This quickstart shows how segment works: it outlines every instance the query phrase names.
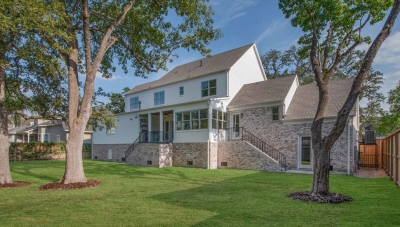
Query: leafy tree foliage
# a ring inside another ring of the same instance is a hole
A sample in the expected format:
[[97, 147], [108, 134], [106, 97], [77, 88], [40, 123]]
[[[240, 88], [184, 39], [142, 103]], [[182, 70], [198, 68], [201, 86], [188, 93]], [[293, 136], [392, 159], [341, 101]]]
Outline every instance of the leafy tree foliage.
[[122, 93], [111, 93], [109, 96], [110, 101], [106, 106], [106, 108], [110, 110], [113, 114], [116, 114], [125, 112], [125, 104], [124, 93], [125, 93], [130, 90], [128, 87], [125, 87]]
[[[311, 194], [325, 195], [329, 193], [329, 179], [330, 151], [334, 144], [346, 127], [349, 114], [359, 96], [366, 77], [378, 50], [391, 31], [400, 9], [400, 0], [374, 1], [354, 1], [350, 0], [330, 1], [315, 1], [301, 0], [297, 1], [285, 0], [279, 0], [279, 6], [287, 18], [291, 18], [292, 25], [301, 28], [304, 33], [298, 42], [302, 47], [301, 52], [302, 56], [309, 56], [311, 66], [319, 92], [318, 109], [311, 127], [312, 135], [312, 145], [314, 153], [314, 173]], [[339, 66], [361, 43], [370, 43], [370, 46], [364, 57], [347, 99], [338, 113], [336, 122], [328, 135], [322, 135], [322, 128], [329, 95], [328, 85], [336, 70]], [[361, 35], [361, 31], [368, 24], [373, 24], [384, 19], [385, 13], [392, 6], [393, 6], [381, 31], [371, 44], [370, 37]]]
[[0, 19], [1, 23], [0, 30], [0, 184], [12, 182], [11, 175], [9, 169], [9, 163], [8, 151], [9, 147], [7, 121], [8, 123], [8, 114], [21, 114], [23, 109], [30, 109], [47, 114], [54, 111], [57, 107], [57, 103], [62, 102], [59, 98], [62, 91], [60, 84], [65, 80], [62, 76], [64, 71], [60, 63], [60, 50], [68, 51], [57, 42], [60, 40], [68, 40], [70, 38], [63, 28], [64, 26], [60, 13], [63, 12], [63, 5], [56, 1], [32, 0], [23, 0], [17, 1], [5, 0], [0, 2]]
[[[150, 72], [155, 72], [161, 69], [166, 69], [166, 62], [170, 62], [177, 56], [173, 54], [176, 49], [181, 48], [196, 50], [205, 55], [210, 54], [207, 44], [221, 36], [220, 31], [213, 28], [212, 11], [206, 4], [207, 0], [191, 0], [187, 1], [173, 0], [156, 1], [144, 0], [139, 1], [131, 0], [119, 1], [97, 0], [65, 0], [65, 20], [70, 24], [63, 29], [75, 36], [75, 40], [68, 42], [62, 42], [69, 50], [66, 54], [66, 63], [68, 70], [69, 97], [68, 104], [68, 118], [70, 134], [66, 147], [66, 171], [61, 181], [65, 184], [79, 182], [86, 182], [83, 169], [82, 158], [78, 154], [82, 146], [84, 127], [92, 115], [92, 100], [94, 93], [94, 82], [97, 71], [102, 73], [104, 77], [108, 77], [115, 71], [114, 60], [127, 72], [129, 66], [134, 68], [134, 75], [144, 77]], [[78, 96], [78, 88], [80, 83], [78, 79], [78, 71], [86, 74], [82, 99]], [[79, 46], [78, 38], [82, 38], [83, 47]]]
[[382, 116], [381, 121], [377, 128], [377, 132], [380, 134], [387, 135], [396, 130], [400, 128], [400, 80], [397, 85], [394, 89], [390, 90], [388, 96], [388, 100], [387, 102], [390, 106], [389, 111], [387, 111], [383, 112]]

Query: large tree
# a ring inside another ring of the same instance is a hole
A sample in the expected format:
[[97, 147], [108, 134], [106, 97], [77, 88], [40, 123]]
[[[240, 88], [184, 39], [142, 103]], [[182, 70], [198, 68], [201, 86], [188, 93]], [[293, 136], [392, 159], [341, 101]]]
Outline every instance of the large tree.
[[399, 81], [396, 87], [393, 89], [389, 91], [388, 96], [387, 102], [389, 105], [389, 110], [387, 111], [382, 111], [382, 117], [380, 123], [376, 129], [379, 134], [387, 135], [400, 128], [400, 81]]
[[[289, 49], [282, 52], [277, 50], [271, 50], [261, 56], [261, 59], [268, 79], [272, 79], [296, 74], [299, 78], [300, 84], [304, 84], [315, 83], [314, 73], [311, 69], [310, 58], [306, 55], [302, 55], [302, 49], [292, 45]], [[378, 91], [383, 83], [383, 73], [376, 71], [371, 67], [365, 79], [364, 84], [360, 93], [359, 100], [366, 99], [367, 103], [364, 107], [360, 107], [360, 125], [359, 136], [362, 135], [365, 126], [372, 125], [378, 129], [380, 122], [379, 120], [382, 114], [383, 110], [381, 106], [385, 99], [384, 95]], [[340, 63], [330, 79], [348, 78], [357, 76], [359, 68], [361, 67], [362, 61], [366, 51], [354, 50]], [[330, 55], [334, 54], [331, 51]]]
[[[394, 24], [400, 9], [400, 0], [392, 1], [358, 1], [346, 0], [334, 1], [280, 0], [279, 6], [287, 18], [291, 18], [291, 25], [301, 27], [305, 34], [299, 39], [299, 44], [305, 47], [309, 55], [311, 65], [319, 92], [318, 108], [311, 128], [312, 136], [312, 146], [314, 153], [314, 170], [312, 187], [311, 191], [312, 195], [324, 195], [329, 194], [329, 179], [330, 151], [334, 144], [346, 127], [349, 115], [360, 94], [365, 78], [380, 47], [384, 41], [389, 35]], [[393, 6], [380, 32], [370, 45], [363, 59], [346, 101], [338, 113], [335, 123], [329, 134], [325, 136], [322, 135], [322, 130], [326, 108], [328, 103], [328, 84], [339, 64], [359, 45], [365, 42], [370, 43], [370, 38], [361, 36], [361, 31], [368, 23], [373, 24], [384, 19], [385, 13], [391, 6]], [[331, 51], [335, 55], [330, 55]]]
[[[12, 183], [8, 154], [9, 150], [8, 131], [7, 123], [8, 119], [8, 114], [16, 114], [23, 115], [22, 109], [39, 110], [37, 100], [47, 109], [50, 110], [49, 103], [45, 101], [53, 100], [52, 105], [56, 102], [51, 95], [47, 95], [46, 91], [52, 90], [47, 86], [51, 84], [54, 88], [58, 88], [61, 80], [62, 67], [59, 61], [59, 50], [64, 49], [56, 42], [61, 39], [68, 40], [68, 36], [62, 28], [64, 25], [59, 13], [62, 11], [62, 5], [56, 1], [33, 0], [21, 0], [17, 1], [9, 0], [0, 1], [0, 19], [1, 23], [0, 30], [0, 184]], [[53, 89], [54, 93], [58, 94], [58, 89]], [[43, 81], [48, 84], [47, 85], [42, 84]]]
[[[213, 29], [212, 10], [206, 4], [208, 0], [189, 0], [185, 1], [175, 0], [124, 0], [117, 1], [99, 0], [65, 0], [65, 17], [69, 22], [70, 26], [65, 29], [75, 36], [75, 40], [67, 43], [70, 52], [65, 56], [68, 68], [69, 98], [68, 122], [70, 130], [70, 135], [66, 145], [66, 171], [60, 182], [65, 183], [87, 182], [83, 169], [82, 156], [80, 155], [85, 127], [92, 113], [91, 102], [94, 91], [94, 84], [96, 73], [100, 72], [107, 77], [115, 70], [114, 59], [127, 72], [129, 66], [134, 67], [134, 76], [144, 76], [150, 72], [154, 72], [160, 69], [166, 69], [166, 62], [172, 61], [174, 51], [179, 48], [198, 50], [203, 54], [209, 54], [208, 44], [220, 36], [220, 31]], [[78, 70], [86, 75], [82, 99], [79, 103], [78, 84]], [[78, 42], [78, 38], [82, 38], [82, 42]], [[80, 67], [80, 61], [84, 64]], [[78, 58], [83, 55], [83, 59]]]

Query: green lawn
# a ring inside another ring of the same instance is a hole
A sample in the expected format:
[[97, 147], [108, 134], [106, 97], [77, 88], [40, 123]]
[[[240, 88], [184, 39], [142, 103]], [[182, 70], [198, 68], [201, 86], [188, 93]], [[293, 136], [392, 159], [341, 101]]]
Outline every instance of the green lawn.
[[400, 191], [388, 178], [362, 179], [344, 175], [331, 175], [331, 191], [353, 196], [354, 202], [345, 204], [317, 204], [291, 200], [285, 196], [292, 192], [310, 189], [312, 176], [292, 174], [223, 169], [213, 170], [174, 167], [161, 169], [148, 167], [138, 167], [108, 162], [84, 160], [86, 176], [91, 179], [101, 180], [102, 184], [98, 187], [89, 189], [65, 191], [38, 191], [40, 185], [61, 179], [64, 169], [64, 161], [41, 161], [10, 163], [14, 181], [29, 181], [33, 183], [31, 186], [0, 190], [0, 226], [281, 226], [400, 226]]

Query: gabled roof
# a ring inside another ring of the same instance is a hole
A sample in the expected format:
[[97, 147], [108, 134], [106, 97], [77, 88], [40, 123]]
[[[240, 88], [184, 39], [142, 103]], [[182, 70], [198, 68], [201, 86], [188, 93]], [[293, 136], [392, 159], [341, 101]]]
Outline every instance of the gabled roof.
[[[318, 88], [316, 84], [310, 84], [304, 85], [298, 87], [291, 102], [285, 115], [284, 120], [301, 119], [307, 119], [314, 118], [317, 110], [318, 105], [319, 95]], [[345, 78], [347, 79], [334, 80], [329, 82], [328, 89], [329, 94], [328, 105], [326, 110], [325, 117], [336, 117], [338, 112], [346, 100], [352, 85], [354, 78]], [[353, 107], [349, 115], [355, 115], [357, 109]]]
[[238, 48], [214, 55], [212, 57], [200, 59], [189, 63], [178, 66], [173, 69], [161, 78], [155, 81], [135, 86], [134, 88], [124, 94], [129, 94], [173, 83], [191, 78], [194, 78], [230, 69], [244, 54], [248, 50], [255, 44], [250, 44]]
[[257, 82], [256, 83], [246, 84], [242, 87], [229, 104], [228, 107], [253, 104], [281, 101], [285, 99], [296, 77], [294, 74], [293, 76], [289, 76]]

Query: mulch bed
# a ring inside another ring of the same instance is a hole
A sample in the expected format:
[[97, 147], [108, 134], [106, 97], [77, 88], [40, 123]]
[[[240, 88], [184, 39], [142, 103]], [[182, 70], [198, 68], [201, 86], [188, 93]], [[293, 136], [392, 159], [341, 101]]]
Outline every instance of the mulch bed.
[[16, 181], [12, 183], [2, 184], [0, 184], [0, 189], [5, 188], [11, 188], [22, 187], [27, 186], [32, 184], [30, 182]]
[[92, 180], [88, 179], [87, 182], [82, 182], [65, 184], [58, 182], [54, 182], [43, 185], [38, 188], [41, 190], [67, 190], [80, 189], [91, 188], [99, 186], [101, 182], [96, 180]]
[[335, 193], [331, 193], [331, 192], [323, 194], [314, 194], [310, 192], [306, 191], [302, 191], [304, 192], [296, 192], [289, 195], [287, 196], [290, 198], [296, 200], [306, 201], [322, 203], [334, 203], [336, 204], [350, 202], [354, 200], [351, 197]]

